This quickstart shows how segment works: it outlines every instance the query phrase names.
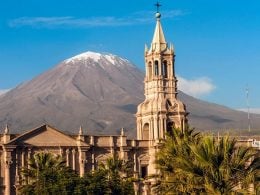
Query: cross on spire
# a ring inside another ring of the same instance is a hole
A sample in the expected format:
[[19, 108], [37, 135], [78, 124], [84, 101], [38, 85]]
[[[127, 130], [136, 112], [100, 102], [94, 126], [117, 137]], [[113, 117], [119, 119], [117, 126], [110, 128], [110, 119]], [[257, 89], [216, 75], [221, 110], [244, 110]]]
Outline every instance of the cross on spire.
[[159, 13], [159, 8], [162, 6], [159, 2], [158, 0], [156, 4], [153, 5], [156, 6], [157, 10], [157, 13]]

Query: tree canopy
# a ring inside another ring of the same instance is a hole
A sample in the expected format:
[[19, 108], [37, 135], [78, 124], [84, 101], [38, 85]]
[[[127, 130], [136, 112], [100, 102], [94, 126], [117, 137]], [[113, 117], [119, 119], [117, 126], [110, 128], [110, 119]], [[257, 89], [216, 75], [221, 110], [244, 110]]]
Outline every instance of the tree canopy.
[[106, 162], [100, 164], [97, 170], [86, 173], [84, 177], [81, 178], [77, 173], [67, 166], [64, 160], [58, 155], [43, 152], [41, 153], [36, 153], [28, 162], [29, 167], [24, 167], [22, 171], [23, 181], [23, 185], [19, 189], [20, 194], [31, 195], [54, 195], [58, 194], [67, 195], [75, 195], [73, 194], [82, 195], [129, 195], [134, 194], [132, 179], [132, 175], [130, 174], [129, 163], [122, 160], [115, 156], [107, 159]]
[[173, 129], [167, 136], [166, 140], [164, 140], [158, 153], [156, 162], [160, 173], [157, 177], [157, 184], [154, 186], [158, 193], [165, 194], [230, 194], [232, 193], [243, 194], [252, 192], [252, 185], [254, 184], [256, 191], [259, 187], [259, 177], [260, 161], [259, 156], [256, 155], [256, 151], [251, 148], [247, 147], [238, 146], [236, 140], [232, 139], [226, 136], [217, 139], [212, 136], [203, 135], [199, 133], [195, 133], [193, 129], [182, 131], [178, 129]]

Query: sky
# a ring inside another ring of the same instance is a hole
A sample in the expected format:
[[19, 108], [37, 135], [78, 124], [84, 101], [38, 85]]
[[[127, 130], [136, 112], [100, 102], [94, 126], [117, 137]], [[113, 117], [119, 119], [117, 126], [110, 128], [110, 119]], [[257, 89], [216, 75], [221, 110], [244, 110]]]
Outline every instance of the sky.
[[[23, 82], [28, 81], [66, 59], [83, 52], [90, 51], [112, 53], [132, 61], [138, 67], [144, 71], [144, 45], [151, 43], [155, 25], [154, 15], [156, 11], [154, 4], [157, 1], [139, 0], [94, 0], [25, 0], [0, 0], [0, 93], [13, 88]], [[250, 109], [255, 112], [260, 111], [260, 14], [260, 0], [254, 0], [161, 0], [160, 11], [162, 15], [161, 21], [167, 42], [174, 44], [176, 59], [175, 67], [179, 82], [179, 88], [192, 96], [211, 102], [238, 109], [247, 107], [246, 91], [247, 87], [249, 91], [248, 97]]]

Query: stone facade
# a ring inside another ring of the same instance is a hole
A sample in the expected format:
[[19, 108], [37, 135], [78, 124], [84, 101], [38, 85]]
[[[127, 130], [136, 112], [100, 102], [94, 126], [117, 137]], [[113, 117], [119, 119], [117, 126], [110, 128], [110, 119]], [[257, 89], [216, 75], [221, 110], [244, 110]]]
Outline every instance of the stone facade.
[[148, 174], [143, 167], [147, 167], [149, 162], [148, 149], [149, 145], [147, 140], [128, 140], [124, 134], [124, 130], [121, 131], [121, 135], [115, 136], [97, 136], [83, 135], [81, 127], [78, 135], [68, 135], [46, 124], [43, 125], [21, 135], [15, 135], [9, 134], [8, 128], [5, 129], [5, 133], [1, 137], [1, 151], [0, 155], [1, 160], [0, 179], [0, 194], [10, 195], [11, 194], [16, 194], [16, 189], [21, 183], [22, 177], [20, 173], [22, 168], [28, 166], [28, 161], [32, 156], [34, 154], [38, 152], [50, 152], [62, 156], [66, 159], [67, 165], [78, 172], [82, 177], [86, 171], [87, 172], [96, 169], [99, 163], [104, 161], [116, 153], [120, 158], [132, 161], [134, 165], [132, 168], [136, 176], [144, 177]]

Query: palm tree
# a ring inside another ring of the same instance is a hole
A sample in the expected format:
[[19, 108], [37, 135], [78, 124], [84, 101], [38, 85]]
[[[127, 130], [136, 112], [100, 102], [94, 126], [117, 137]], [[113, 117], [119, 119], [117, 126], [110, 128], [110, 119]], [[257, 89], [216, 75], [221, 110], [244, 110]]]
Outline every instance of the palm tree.
[[[155, 186], [155, 191], [159, 194], [166, 194], [166, 193], [170, 194], [174, 191], [174, 194], [188, 194], [195, 191], [193, 186], [201, 186], [199, 181], [194, 182], [191, 178], [192, 176], [183, 172], [179, 167], [185, 166], [191, 164], [188, 162], [193, 161], [194, 157], [191, 150], [189, 146], [190, 143], [198, 144], [201, 139], [200, 133], [195, 133], [194, 129], [188, 129], [184, 131], [178, 129], [174, 129], [166, 135], [166, 139], [162, 141], [162, 144], [158, 153], [156, 163], [159, 170], [160, 174], [154, 176], [157, 178], [157, 182]], [[200, 192], [200, 190], [197, 191]]]
[[190, 145], [191, 150], [195, 157], [191, 167], [183, 167], [183, 170], [190, 174], [194, 173], [193, 167], [197, 167], [202, 174], [196, 174], [201, 180], [203, 178], [204, 188], [207, 193], [214, 194], [249, 193], [250, 185], [256, 183], [259, 176], [260, 166], [260, 158], [256, 156], [257, 153], [252, 148], [246, 147], [237, 146], [235, 139], [231, 139], [227, 136], [223, 136], [219, 141], [212, 137], [206, 136], [202, 140], [198, 145]]
[[108, 190], [108, 194], [116, 195], [119, 194], [124, 195], [128, 195], [134, 194], [132, 178], [131, 169], [131, 163], [128, 161], [126, 161], [119, 159], [117, 155], [115, 155], [112, 157], [107, 159], [105, 163], [101, 163], [99, 167], [99, 170], [105, 172], [106, 174]]
[[227, 135], [219, 140], [214, 139], [212, 136], [201, 136], [200, 134], [196, 134], [193, 130], [188, 130], [183, 132], [175, 128], [170, 135], [168, 135], [157, 157], [157, 164], [161, 174], [157, 184], [155, 187], [164, 194], [202, 194], [200, 193], [214, 194], [248, 193], [249, 186], [254, 183], [257, 187], [257, 180], [259, 180], [259, 170], [260, 166], [259, 161], [259, 157], [256, 156], [256, 152], [249, 148], [240, 147], [236, 145], [236, 140], [231, 140]]
[[34, 154], [33, 158], [30, 159], [28, 163], [29, 167], [24, 167], [22, 171], [23, 178], [25, 178], [24, 184], [25, 182], [26, 184], [21, 186], [19, 190], [21, 194], [40, 194], [42, 195], [62, 193], [63, 194], [71, 194], [76, 186], [79, 180], [79, 176], [74, 172], [70, 168], [66, 167], [65, 161], [59, 156], [53, 155], [55, 154], [42, 152], [43, 153], [38, 153]]

